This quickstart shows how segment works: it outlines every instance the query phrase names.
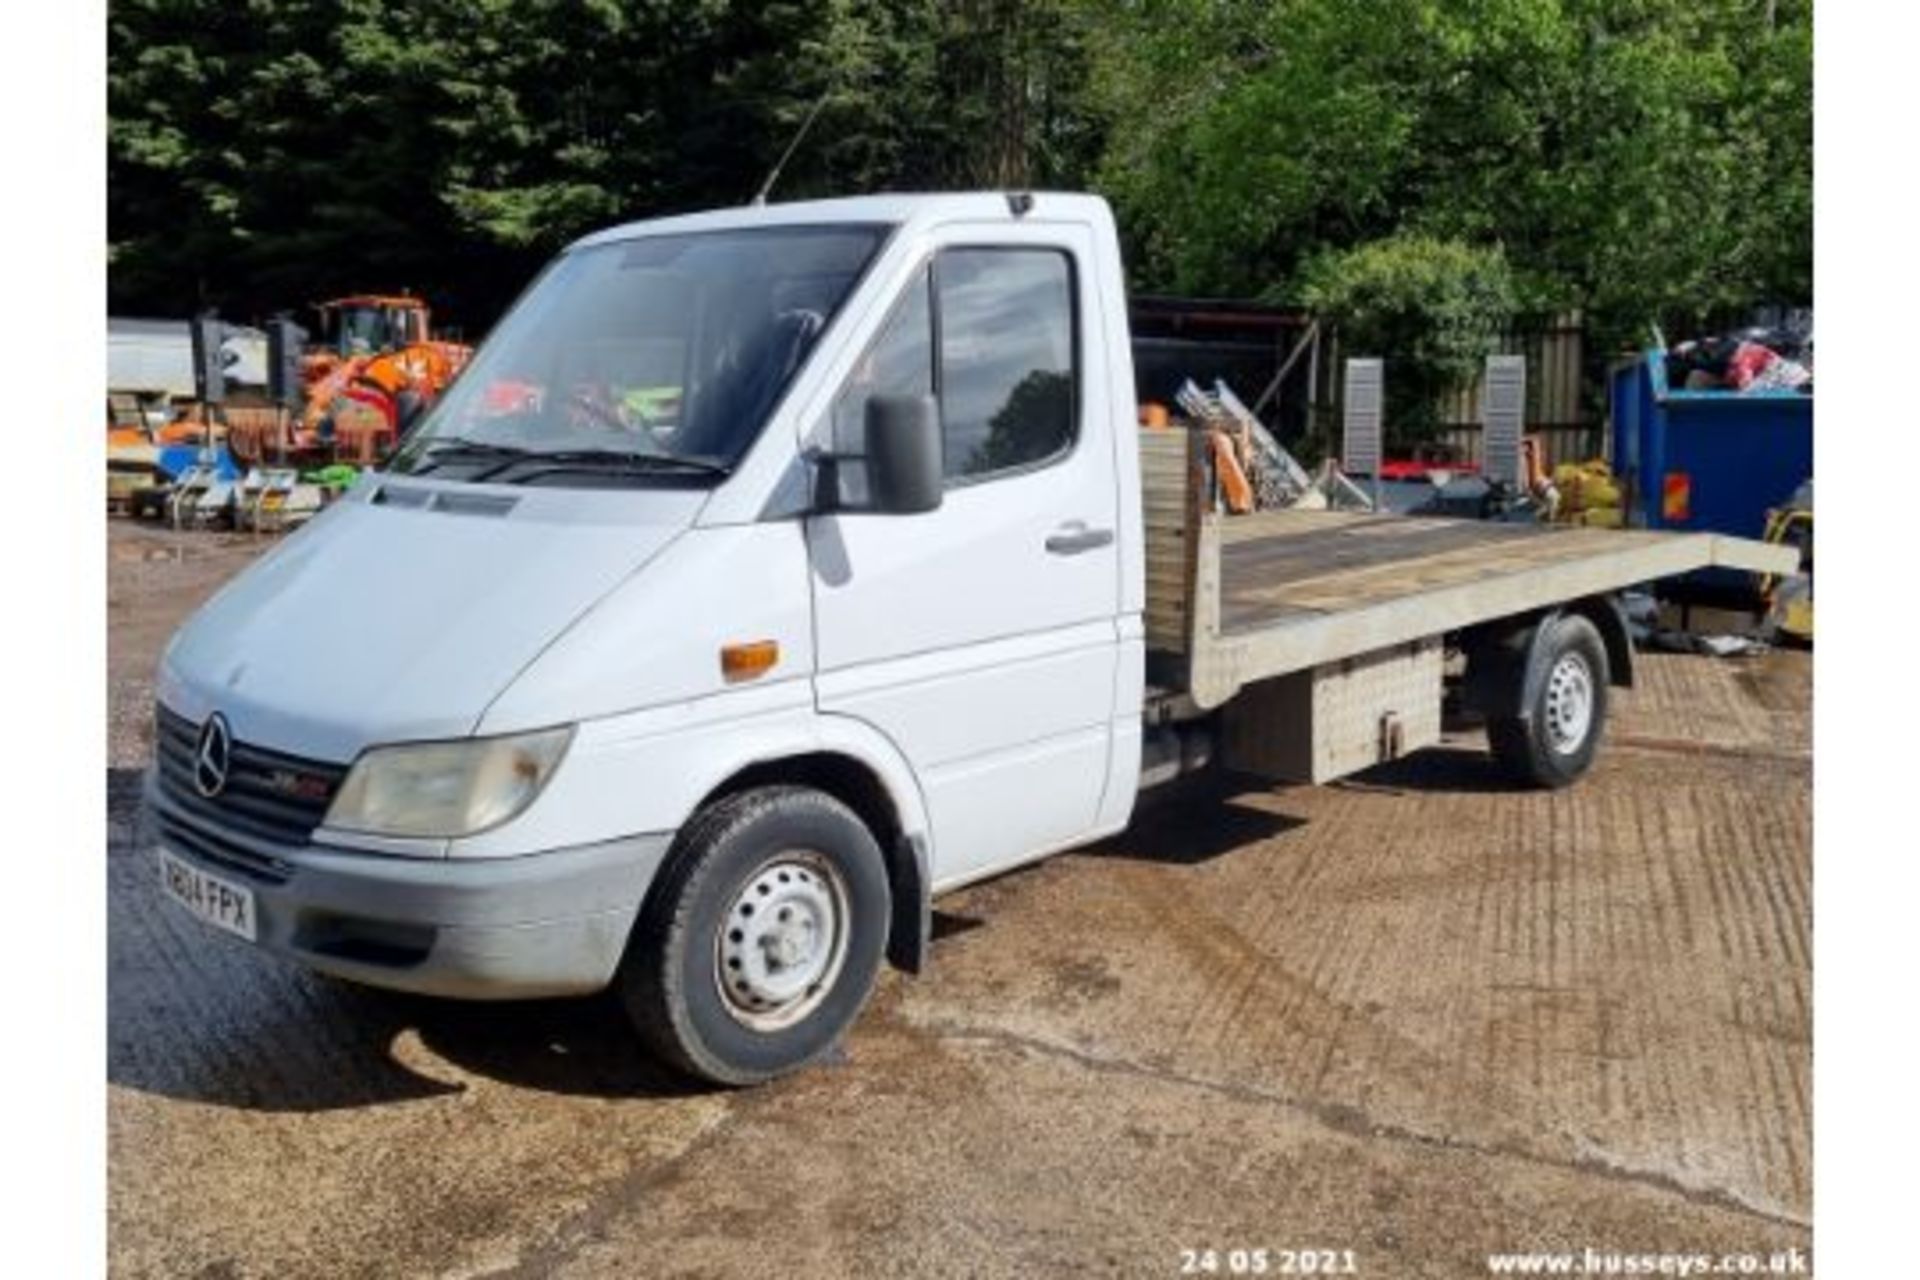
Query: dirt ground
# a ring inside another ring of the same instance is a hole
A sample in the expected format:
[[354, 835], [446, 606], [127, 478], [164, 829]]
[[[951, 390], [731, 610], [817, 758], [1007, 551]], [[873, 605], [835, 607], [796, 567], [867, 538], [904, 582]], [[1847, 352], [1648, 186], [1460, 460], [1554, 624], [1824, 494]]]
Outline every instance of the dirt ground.
[[1471, 737], [1344, 785], [1234, 794], [1196, 788], [1154, 803], [1122, 838], [942, 899], [930, 973], [887, 976], [837, 1061], [766, 1089], [703, 1093], [664, 1076], [640, 1055], [610, 1001], [470, 1007], [368, 992], [306, 976], [166, 908], [132, 829], [151, 727], [151, 671], [170, 628], [263, 545], [243, 536], [161, 534], [116, 523], [110, 539], [109, 1194], [111, 1271], [125, 1277], [1182, 1274], [1185, 1250], [1271, 1250], [1349, 1249], [1363, 1277], [1484, 1276], [1488, 1252], [1546, 1249], [1723, 1254], [1811, 1245], [1811, 658], [1794, 652], [1736, 661], [1648, 654], [1593, 776], [1563, 794], [1505, 791]]

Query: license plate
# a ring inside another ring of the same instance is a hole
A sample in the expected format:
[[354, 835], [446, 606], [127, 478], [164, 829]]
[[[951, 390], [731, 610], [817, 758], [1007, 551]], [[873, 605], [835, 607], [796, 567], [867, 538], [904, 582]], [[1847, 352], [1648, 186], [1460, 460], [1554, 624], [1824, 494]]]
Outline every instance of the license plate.
[[202, 871], [161, 849], [159, 853], [162, 888], [172, 899], [201, 920], [250, 941], [257, 939], [254, 895], [247, 887]]

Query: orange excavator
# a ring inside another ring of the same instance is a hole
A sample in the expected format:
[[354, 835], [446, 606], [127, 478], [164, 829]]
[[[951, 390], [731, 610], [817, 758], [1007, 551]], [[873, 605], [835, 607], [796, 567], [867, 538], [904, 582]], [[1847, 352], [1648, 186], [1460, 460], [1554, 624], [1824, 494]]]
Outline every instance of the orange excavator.
[[305, 405], [276, 441], [266, 423], [254, 429], [229, 428], [229, 444], [241, 466], [287, 459], [309, 464], [339, 461], [370, 464], [386, 454], [416, 416], [436, 399], [471, 356], [471, 347], [433, 335], [427, 303], [417, 296], [362, 294], [319, 303], [321, 340], [309, 347], [300, 364]]

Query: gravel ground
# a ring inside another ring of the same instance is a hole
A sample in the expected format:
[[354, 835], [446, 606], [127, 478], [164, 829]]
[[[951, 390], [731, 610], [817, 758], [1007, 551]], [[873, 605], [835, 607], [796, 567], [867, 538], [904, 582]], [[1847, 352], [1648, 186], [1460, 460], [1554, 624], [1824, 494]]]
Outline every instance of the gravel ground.
[[1180, 1275], [1183, 1249], [1351, 1249], [1365, 1277], [1478, 1276], [1490, 1251], [1549, 1248], [1714, 1253], [1810, 1246], [1810, 657], [1787, 652], [1739, 662], [1649, 654], [1594, 774], [1567, 793], [1506, 791], [1471, 737], [1344, 785], [1237, 793], [1196, 787], [1155, 802], [1122, 838], [944, 898], [930, 973], [887, 977], [837, 1062], [770, 1087], [735, 1094], [688, 1089], [644, 1060], [608, 1000], [472, 1007], [363, 992], [289, 969], [164, 907], [132, 833], [158, 650], [180, 617], [264, 545], [246, 537], [159, 534], [116, 523], [110, 543], [109, 1130], [110, 1268], [120, 1276], [1081, 1274]]
[[177, 624], [235, 573], [274, 544], [271, 540], [253, 535], [176, 531], [114, 519], [109, 526], [108, 553], [109, 769], [142, 769], [152, 750], [153, 676], [162, 649]]

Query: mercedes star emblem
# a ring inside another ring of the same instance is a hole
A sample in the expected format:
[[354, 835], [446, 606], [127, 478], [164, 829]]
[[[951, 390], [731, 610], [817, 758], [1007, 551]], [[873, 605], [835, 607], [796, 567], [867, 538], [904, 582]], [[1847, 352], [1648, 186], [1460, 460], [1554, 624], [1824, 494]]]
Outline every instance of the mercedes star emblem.
[[231, 736], [226, 720], [220, 713], [213, 713], [201, 728], [195, 755], [193, 777], [196, 788], [203, 797], [212, 798], [218, 795], [227, 783], [230, 765]]

